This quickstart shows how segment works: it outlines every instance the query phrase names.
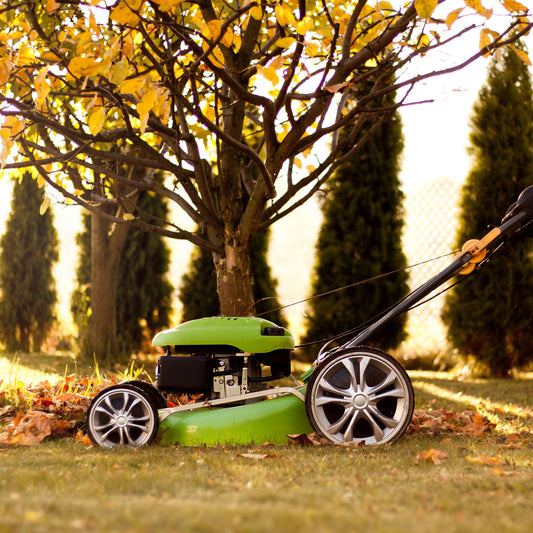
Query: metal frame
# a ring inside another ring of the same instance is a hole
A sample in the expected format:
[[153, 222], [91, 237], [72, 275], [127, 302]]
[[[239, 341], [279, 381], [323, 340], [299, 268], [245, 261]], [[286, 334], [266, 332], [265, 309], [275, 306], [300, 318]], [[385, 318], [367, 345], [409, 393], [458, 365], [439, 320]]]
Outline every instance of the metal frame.
[[170, 408], [161, 409], [158, 411], [160, 422], [174, 413], [191, 411], [203, 408], [206, 408], [240, 402], [245, 400], [249, 400], [263, 398], [272, 398], [287, 395], [292, 395], [296, 397], [300, 400], [305, 403], [305, 394], [296, 388], [290, 387], [277, 387], [274, 389], [269, 389], [261, 391], [251, 392], [246, 393], [236, 396], [211, 400], [207, 400], [203, 402], [198, 402]]

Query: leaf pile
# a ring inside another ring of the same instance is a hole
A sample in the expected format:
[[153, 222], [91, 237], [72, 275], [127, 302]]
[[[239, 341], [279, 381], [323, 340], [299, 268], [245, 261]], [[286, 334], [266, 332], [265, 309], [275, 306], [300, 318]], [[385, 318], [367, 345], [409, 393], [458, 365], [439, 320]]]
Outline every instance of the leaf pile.
[[[55, 385], [46, 380], [29, 386], [19, 381], [7, 385], [0, 379], [0, 445], [37, 445], [46, 438], [75, 438], [85, 444], [90, 444], [90, 440], [85, 433], [85, 420], [87, 410], [93, 397], [105, 388], [117, 383], [114, 377], [110, 379], [94, 378], [80, 378], [71, 374]], [[202, 394], [182, 394], [177, 396], [170, 395], [167, 399], [169, 407], [193, 403], [201, 400]]]
[[[490, 422], [488, 418], [473, 410], [469, 410], [462, 412], [454, 412], [443, 409], [426, 411], [418, 409], [414, 411], [412, 421], [406, 433], [416, 433], [425, 434], [431, 436], [440, 436], [453, 434], [466, 435], [473, 437], [482, 437], [487, 435], [492, 432], [496, 425]], [[288, 435], [289, 442], [303, 446], [318, 446], [327, 444], [332, 445], [329, 441], [321, 437], [315, 433], [309, 435], [303, 434]], [[442, 457], [430, 453], [429, 458], [434, 462], [442, 460]], [[428, 460], [425, 456], [420, 458], [424, 460]]]
[[86, 378], [80, 379], [72, 375], [55, 384], [45, 381], [25, 387], [19, 381], [11, 388], [0, 381], [0, 444], [6, 444], [31, 445], [38, 444], [46, 438], [84, 437], [79, 430], [84, 426], [85, 414], [93, 396], [104, 388], [114, 384], [114, 379], [108, 380]]
[[469, 410], [462, 412], [455, 412], [443, 409], [426, 411], [416, 409], [413, 414], [412, 421], [407, 433], [423, 433], [432, 436], [436, 436], [449, 433], [467, 435], [473, 437], [482, 437], [492, 432], [496, 425], [490, 422], [488, 418], [473, 410]]

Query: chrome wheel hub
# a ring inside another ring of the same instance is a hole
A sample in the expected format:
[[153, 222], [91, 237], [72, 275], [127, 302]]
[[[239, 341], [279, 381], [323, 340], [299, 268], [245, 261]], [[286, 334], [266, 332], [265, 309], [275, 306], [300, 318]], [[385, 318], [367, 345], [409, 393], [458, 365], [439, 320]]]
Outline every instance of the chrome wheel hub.
[[352, 402], [353, 405], [355, 409], [363, 409], [367, 407], [368, 403], [368, 399], [365, 395], [361, 394], [358, 394], [353, 397]]

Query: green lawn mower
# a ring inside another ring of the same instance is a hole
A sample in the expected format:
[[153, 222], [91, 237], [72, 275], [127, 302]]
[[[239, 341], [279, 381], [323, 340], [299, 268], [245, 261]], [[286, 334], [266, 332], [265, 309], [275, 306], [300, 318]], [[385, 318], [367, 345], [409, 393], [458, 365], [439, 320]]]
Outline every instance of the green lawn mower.
[[[294, 339], [288, 330], [260, 317], [215, 317], [193, 320], [157, 334], [152, 345], [165, 348], [165, 354], [158, 359], [156, 386], [140, 380], [129, 381], [103, 389], [90, 403], [86, 420], [88, 434], [95, 445], [107, 447], [123, 446], [138, 447], [155, 441], [164, 444], [194, 446], [224, 444], [287, 443], [287, 435], [315, 432], [333, 443], [380, 445], [393, 442], [402, 436], [411, 421], [414, 405], [413, 389], [406, 371], [392, 356], [366, 345], [376, 331], [415, 305], [452, 277], [474, 273], [511, 236], [519, 232], [530, 233], [529, 225], [533, 219], [533, 186], [525, 189], [507, 211], [499, 227], [495, 227], [479, 240], [469, 240], [450, 265], [408, 295], [372, 324], [343, 345], [328, 349], [329, 343], [321, 349], [314, 363], [293, 386], [268, 387], [267, 383], [291, 376], [291, 355], [295, 346]], [[165, 394], [189, 395], [202, 398], [192, 403], [169, 407]]]

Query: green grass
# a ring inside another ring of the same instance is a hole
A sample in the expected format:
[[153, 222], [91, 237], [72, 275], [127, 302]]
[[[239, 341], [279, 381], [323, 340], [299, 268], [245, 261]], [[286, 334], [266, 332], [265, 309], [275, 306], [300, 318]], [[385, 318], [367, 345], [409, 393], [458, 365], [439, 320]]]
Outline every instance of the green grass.
[[[375, 449], [363, 448], [275, 446], [244, 448], [221, 447], [205, 449], [154, 446], [136, 451], [94, 449], [69, 441], [50, 443], [31, 448], [0, 449], [0, 531], [159, 531], [202, 532], [225, 531], [239, 532], [346, 531], [472, 532], [529, 531], [533, 522], [530, 500], [533, 484], [531, 447], [509, 450], [488, 439], [475, 440], [465, 437], [435, 440], [408, 434], [394, 446]], [[466, 458], [481, 455], [498, 457], [506, 476], [494, 475], [492, 468], [468, 462]], [[417, 460], [417, 452], [435, 447], [449, 454], [439, 465]], [[241, 457], [247, 451], [269, 455], [258, 460]]]
[[[337, 532], [431, 532], [529, 532], [533, 525], [533, 508], [530, 503], [533, 486], [533, 436], [524, 432], [532, 430], [533, 380], [529, 374], [518, 380], [455, 380], [445, 373], [411, 372], [418, 408], [462, 412], [474, 406], [497, 425], [492, 432], [477, 438], [462, 434], [439, 432], [432, 436], [425, 433], [406, 434], [395, 445], [373, 448], [324, 446], [304, 447], [299, 445], [197, 448], [153, 446], [137, 450], [92, 448], [68, 438], [31, 447], [0, 446], [0, 532], [176, 532], [287, 533], [296, 531]], [[420, 453], [434, 449], [448, 455], [439, 461], [424, 460]], [[509, 433], [520, 432], [519, 436], [509, 439]]]

